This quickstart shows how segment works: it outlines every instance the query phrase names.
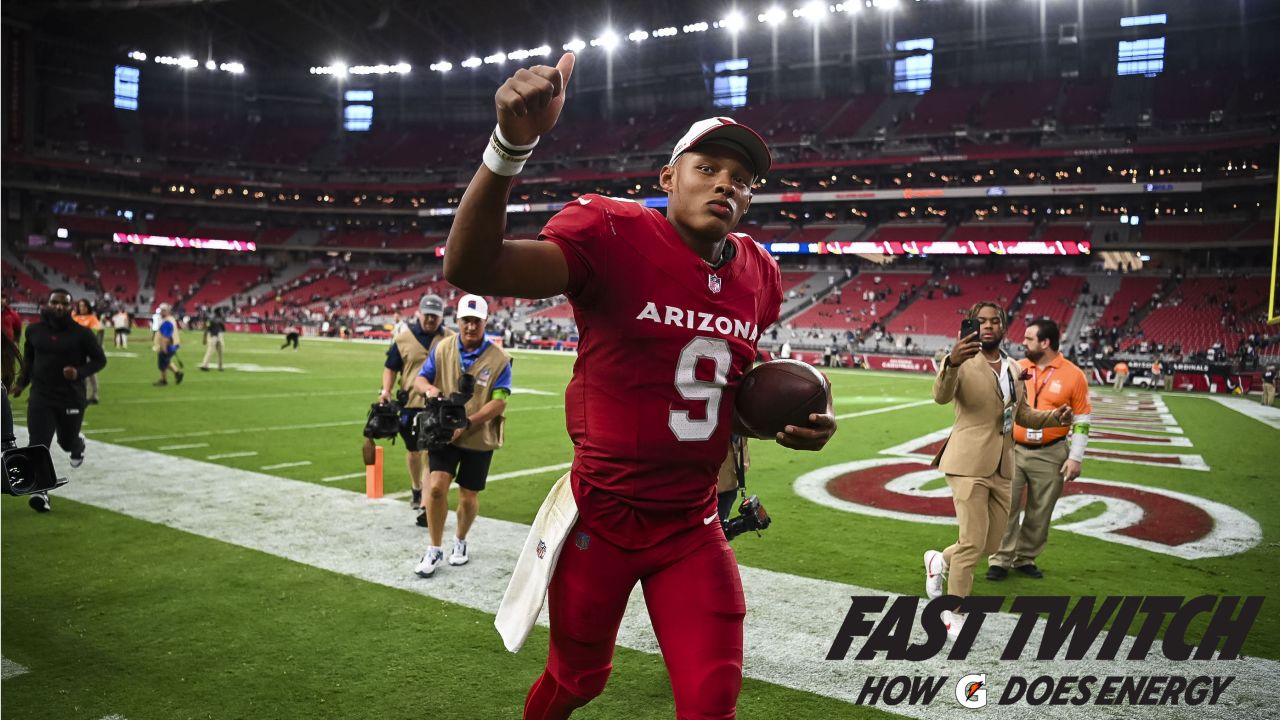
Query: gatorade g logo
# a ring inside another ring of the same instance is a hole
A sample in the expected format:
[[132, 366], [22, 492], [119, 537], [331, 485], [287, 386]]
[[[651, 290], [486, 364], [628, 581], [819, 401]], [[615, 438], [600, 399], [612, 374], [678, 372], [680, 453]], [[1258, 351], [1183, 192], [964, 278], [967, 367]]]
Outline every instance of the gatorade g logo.
[[986, 706], [986, 674], [972, 674], [963, 676], [958, 682], [955, 689], [956, 700], [963, 706], [972, 710]]

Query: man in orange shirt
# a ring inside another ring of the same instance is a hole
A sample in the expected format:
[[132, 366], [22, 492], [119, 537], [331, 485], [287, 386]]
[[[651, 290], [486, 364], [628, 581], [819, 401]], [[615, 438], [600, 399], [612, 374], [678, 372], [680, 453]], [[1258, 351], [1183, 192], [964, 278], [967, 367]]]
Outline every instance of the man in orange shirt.
[[[1013, 478], [1010, 517], [998, 551], [989, 557], [988, 580], [998, 581], [1007, 578], [1009, 567], [1029, 577], [1040, 579], [1044, 575], [1034, 562], [1045, 548], [1053, 510], [1065, 484], [1079, 477], [1087, 442], [1092, 410], [1088, 395], [1088, 381], [1083, 372], [1059, 353], [1060, 331], [1058, 325], [1050, 319], [1039, 319], [1029, 324], [1025, 330], [1024, 347], [1026, 358], [1019, 362], [1029, 404], [1033, 410], [1049, 410], [1065, 404], [1070, 406], [1074, 418], [1071, 427], [1046, 427], [1040, 431], [1014, 423], [1015, 474]], [[1025, 507], [1019, 519], [1016, 510], [1022, 503], [1025, 494]]]
[[1123, 361], [1118, 361], [1113, 367], [1113, 374], [1114, 378], [1113, 389], [1118, 392], [1122, 390], [1126, 382], [1130, 372], [1129, 366]]

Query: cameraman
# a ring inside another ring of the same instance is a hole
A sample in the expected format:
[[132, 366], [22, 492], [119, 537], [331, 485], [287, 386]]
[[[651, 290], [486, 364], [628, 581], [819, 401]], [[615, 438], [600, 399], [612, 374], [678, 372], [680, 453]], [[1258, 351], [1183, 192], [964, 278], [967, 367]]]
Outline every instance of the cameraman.
[[443, 327], [442, 322], [444, 302], [438, 295], [430, 294], [421, 298], [416, 318], [395, 335], [386, 354], [378, 403], [387, 404], [393, 396], [392, 388], [398, 373], [400, 377], [399, 388], [396, 397], [402, 408], [400, 419], [400, 435], [404, 442], [407, 466], [411, 480], [412, 495], [411, 508], [419, 511], [418, 524], [425, 527], [427, 523], [422, 503], [422, 487], [427, 474], [427, 459], [424, 447], [419, 446], [414, 420], [424, 405], [425, 397], [414, 389], [414, 382], [431, 352], [441, 340], [454, 337], [455, 333]]
[[448, 508], [448, 490], [456, 475], [459, 486], [456, 533], [449, 561], [450, 565], [462, 565], [468, 562], [466, 535], [478, 512], [478, 493], [484, 489], [493, 451], [502, 445], [506, 399], [511, 393], [511, 358], [504, 350], [486, 339], [487, 303], [481, 296], [467, 294], [459, 300], [457, 315], [460, 330], [457, 341], [438, 343], [429, 355], [414, 383], [415, 390], [429, 398], [449, 397], [458, 391], [462, 374], [471, 375], [475, 380], [475, 391], [466, 402], [467, 427], [454, 431], [449, 443], [440, 448], [432, 447], [429, 452], [430, 486], [426, 501], [430, 545], [414, 572], [421, 577], [431, 577], [444, 560], [442, 547], [444, 523]]

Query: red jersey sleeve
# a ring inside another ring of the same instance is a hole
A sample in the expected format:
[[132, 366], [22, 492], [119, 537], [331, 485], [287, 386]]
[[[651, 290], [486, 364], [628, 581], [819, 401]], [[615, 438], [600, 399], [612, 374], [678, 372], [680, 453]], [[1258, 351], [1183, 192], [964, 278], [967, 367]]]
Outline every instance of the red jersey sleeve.
[[569, 203], [551, 218], [540, 232], [539, 239], [555, 243], [561, 250], [568, 266], [569, 278], [565, 294], [571, 299], [581, 300], [590, 294], [593, 277], [598, 277], [595, 271], [603, 264], [599, 256], [603, 251], [601, 197], [593, 195], [585, 195]]

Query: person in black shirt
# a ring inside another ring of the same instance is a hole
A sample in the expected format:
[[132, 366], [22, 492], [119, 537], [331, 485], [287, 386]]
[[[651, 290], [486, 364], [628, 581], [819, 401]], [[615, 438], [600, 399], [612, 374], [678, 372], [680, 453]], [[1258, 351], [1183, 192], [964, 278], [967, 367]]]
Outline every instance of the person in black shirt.
[[[72, 468], [82, 465], [86, 445], [80, 430], [87, 401], [84, 380], [106, 367], [106, 358], [93, 332], [73, 322], [70, 316], [71, 296], [66, 290], [57, 289], [50, 292], [47, 303], [41, 311], [41, 320], [29, 326], [25, 336], [23, 369], [11, 393], [16, 399], [30, 386], [27, 419], [30, 445], [50, 446], [55, 433], [60, 447], [70, 453]], [[48, 495], [40, 493], [31, 496], [30, 505], [40, 511], [49, 511]]]
[[219, 308], [206, 325], [202, 341], [206, 346], [204, 357], [199, 367], [201, 371], [210, 371], [209, 364], [212, 354], [216, 351], [219, 371], [223, 371], [223, 357], [225, 324], [223, 320], [222, 312]]

